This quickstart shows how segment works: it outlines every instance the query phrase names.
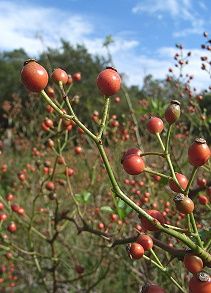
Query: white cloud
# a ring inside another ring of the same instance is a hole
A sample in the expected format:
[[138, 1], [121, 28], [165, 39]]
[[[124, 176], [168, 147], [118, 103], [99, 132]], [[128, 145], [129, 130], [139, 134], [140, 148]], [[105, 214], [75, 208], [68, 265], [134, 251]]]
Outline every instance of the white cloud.
[[26, 51], [35, 54], [43, 49], [42, 45], [39, 39], [34, 37], [40, 35], [44, 40], [46, 45], [53, 47], [57, 46], [61, 37], [69, 40], [74, 43], [92, 33], [93, 29], [92, 25], [86, 20], [79, 15], [69, 15], [53, 8], [36, 7], [25, 5], [20, 9], [19, 5], [11, 2], [5, 1], [7, 2], [0, 2], [0, 16], [1, 38], [1, 48], [6, 49], [10, 49], [14, 47], [24, 47]]
[[[89, 19], [81, 15], [71, 14], [57, 9], [34, 6], [28, 4], [20, 8], [17, 4], [7, 1], [0, 1], [0, 20], [1, 36], [0, 49], [9, 50], [22, 47], [33, 57], [43, 51], [43, 45], [39, 38], [34, 37], [39, 34], [43, 39], [46, 46], [59, 48], [61, 37], [73, 44], [82, 43], [86, 46], [90, 53], [94, 54], [105, 55], [106, 52], [102, 45], [104, 40], [103, 37], [93, 37], [98, 29]], [[173, 56], [175, 52], [175, 48], [161, 48], [154, 53], [154, 57], [144, 54], [138, 54], [135, 49], [139, 46], [139, 42], [134, 38], [131, 32], [121, 32], [114, 37], [115, 43], [110, 47], [114, 60], [114, 62], [119, 71], [127, 74], [127, 85], [142, 85], [143, 79], [146, 74], [151, 74], [160, 79], [165, 78], [169, 67], [173, 62]], [[209, 85], [209, 80], [208, 75], [200, 70], [200, 50], [193, 50], [192, 63], [191, 61], [190, 70], [195, 76], [194, 85], [201, 89]], [[176, 0], [168, 1], [171, 5], [172, 16], [179, 12], [180, 8], [172, 4]], [[189, 0], [183, 0], [187, 8], [189, 4]]]
[[164, 5], [162, 0], [145, 0], [133, 7], [132, 10], [133, 13], [140, 13], [144, 12], [150, 14], [155, 14], [159, 12], [168, 12], [173, 16], [177, 16], [180, 9], [179, 10], [179, 6], [177, 0], [166, 0]]
[[[0, 16], [1, 38], [0, 48], [7, 50], [20, 47], [22, 47], [29, 53], [35, 55], [44, 49], [40, 39], [42, 39], [46, 47], [58, 47], [60, 44], [60, 39], [63, 38], [72, 44], [83, 43], [88, 48], [91, 53], [105, 54], [105, 50], [102, 46], [104, 39], [102, 38], [93, 38], [92, 34], [96, 28], [94, 28], [92, 23], [83, 16], [74, 14], [66, 13], [60, 10], [52, 8], [46, 8], [42, 7], [25, 5], [20, 9], [19, 5], [8, 1], [0, 2]], [[119, 50], [128, 50], [138, 45], [138, 41], [125, 39], [119, 36], [114, 37], [116, 42], [111, 47], [112, 54]]]
[[207, 8], [204, 2], [200, 1], [198, 1], [199, 6], [204, 10], [208, 9]]
[[190, 27], [174, 33], [173, 36], [178, 37], [184, 37], [190, 34], [202, 34], [202, 33], [204, 30], [204, 24], [205, 24], [204, 20], [197, 15], [195, 15], [193, 11], [186, 9], [183, 12], [184, 21], [185, 20], [190, 21], [191, 25]]
[[139, 3], [134, 7], [132, 8], [132, 12], [135, 13], [140, 13], [144, 12], [150, 14], [154, 14], [159, 12], [170, 13], [171, 16], [176, 17], [182, 12], [183, 8], [187, 9], [190, 5], [190, 1], [188, 0], [164, 0], [166, 1], [160, 0], [145, 0], [140, 3]]
[[[121, 68], [122, 71], [127, 73], [127, 77], [126, 82], [130, 85], [135, 84], [141, 86], [143, 82], [144, 77], [148, 74], [152, 74], [155, 78], [160, 79], [164, 79], [168, 72], [168, 68], [172, 67], [175, 72], [175, 76], [179, 76], [178, 70], [174, 66], [174, 62], [173, 58], [177, 50], [173, 47], [162, 47], [155, 52], [155, 57], [151, 57], [144, 55], [134, 55], [129, 52], [126, 54], [119, 54], [116, 59], [117, 68]], [[200, 70], [201, 64], [200, 57], [204, 55], [204, 51], [197, 49], [190, 49], [184, 49], [184, 55], [186, 55], [190, 50], [192, 53], [189, 64], [185, 67], [183, 71], [184, 75], [188, 73], [193, 75], [194, 77], [192, 84], [199, 91], [208, 87], [211, 83], [209, 75], [204, 71]], [[124, 60], [130, 60], [130, 62], [124, 62]]]
[[[192, 0], [164, 0], [166, 1], [160, 0], [145, 0], [133, 7], [132, 12], [136, 14], [143, 13], [148, 14], [154, 16], [165, 14], [171, 16], [176, 24], [182, 21], [186, 21], [190, 24], [187, 28], [177, 32], [173, 33], [173, 37], [184, 37], [190, 34], [201, 34], [204, 29], [204, 20], [200, 16], [197, 11], [193, 10]], [[199, 2], [201, 7], [203, 7], [204, 2]]]

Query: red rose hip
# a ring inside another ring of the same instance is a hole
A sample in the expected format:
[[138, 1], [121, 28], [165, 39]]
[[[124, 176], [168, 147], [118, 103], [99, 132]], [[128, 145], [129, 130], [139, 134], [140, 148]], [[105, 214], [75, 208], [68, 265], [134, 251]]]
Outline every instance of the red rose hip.
[[166, 293], [166, 291], [162, 288], [159, 286], [155, 284], [150, 284], [149, 283], [145, 284], [142, 288], [142, 289], [141, 293]]
[[196, 138], [192, 145], [189, 147], [188, 152], [188, 157], [189, 161], [193, 166], [198, 167], [203, 165], [209, 160], [210, 156], [210, 150], [206, 142], [207, 141], [202, 138]]
[[43, 67], [34, 60], [32, 59], [28, 59], [30, 60], [25, 61], [24, 66], [21, 71], [21, 79], [24, 85], [29, 91], [34, 92], [40, 92], [43, 90], [44, 90], [48, 83], [48, 74], [44, 67]]
[[[143, 228], [146, 230], [153, 231], [157, 231], [158, 229], [155, 224], [152, 223], [144, 217], [141, 217], [141, 221], [142, 227]], [[165, 223], [165, 219], [161, 212], [160, 212], [156, 210], [148, 210], [147, 213], [152, 217], [163, 225]]]
[[163, 131], [164, 127], [163, 121], [160, 118], [156, 117], [151, 117], [147, 123], [147, 128], [149, 132], [153, 134], [160, 133]]
[[128, 245], [128, 252], [131, 258], [134, 259], [140, 259], [144, 254], [144, 248], [138, 243], [132, 243]]
[[63, 69], [59, 68], [55, 69], [54, 70], [52, 73], [51, 78], [56, 82], [63, 82], [61, 83], [66, 84], [68, 81], [68, 75]]
[[180, 193], [178, 194], [174, 197], [174, 201], [176, 206], [176, 209], [180, 212], [186, 215], [187, 214], [189, 214], [193, 212], [194, 208], [194, 204], [192, 200], [188, 197], [183, 195], [183, 194]]
[[209, 200], [207, 196], [203, 195], [199, 195], [198, 198], [199, 203], [203, 205], [207, 205], [209, 202]]
[[[188, 180], [185, 175], [184, 175], [180, 173], [177, 173], [175, 174], [178, 182], [182, 189], [185, 190], [188, 184]], [[177, 184], [175, 183], [173, 179], [172, 179], [170, 180], [169, 181], [169, 187], [170, 187], [172, 191], [177, 192], [181, 192], [181, 190]]]
[[13, 222], [12, 222], [8, 225], [7, 230], [12, 233], [16, 232], [17, 228], [15, 223]]
[[196, 273], [200, 272], [203, 268], [203, 262], [201, 258], [197, 256], [192, 254], [193, 253], [187, 253], [185, 256], [183, 261], [185, 266], [188, 271], [192, 273]]
[[140, 156], [133, 154], [131, 155], [129, 155], [124, 158], [122, 163], [123, 165], [124, 170], [129, 174], [132, 175], [137, 175], [144, 171], [145, 165], [143, 160]]
[[141, 154], [141, 150], [138, 148], [132, 148], [128, 149], [125, 153], [124, 151], [121, 161], [122, 163], [124, 159], [124, 158], [129, 155], [136, 155], [140, 156]]
[[99, 89], [102, 94], [106, 96], [111, 96], [115, 94], [120, 90], [121, 84], [121, 79], [117, 71], [117, 70], [112, 67], [107, 67], [106, 69], [100, 72], [97, 78], [96, 82]]
[[211, 291], [211, 277], [206, 273], [202, 271], [202, 272], [192, 275], [194, 276], [190, 279], [189, 284], [189, 293], [210, 293]]
[[168, 123], [171, 124], [175, 123], [179, 118], [180, 116], [180, 102], [176, 100], [172, 100], [170, 104], [166, 110], [165, 113], [165, 118]]
[[150, 250], [153, 246], [153, 241], [151, 237], [147, 235], [140, 235], [136, 241], [138, 243], [143, 247], [145, 251]]
[[77, 72], [73, 74], [72, 77], [73, 81], [77, 81], [76, 82], [81, 80], [81, 73], [79, 72]]

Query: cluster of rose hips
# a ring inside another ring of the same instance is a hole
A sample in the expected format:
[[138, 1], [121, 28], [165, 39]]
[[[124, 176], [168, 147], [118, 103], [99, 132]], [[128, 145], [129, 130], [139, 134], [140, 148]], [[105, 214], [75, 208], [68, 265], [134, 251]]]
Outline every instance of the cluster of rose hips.
[[[48, 83], [48, 74], [44, 67], [43, 67], [39, 64], [33, 59], [30, 59], [25, 62], [21, 75], [22, 80], [27, 89], [31, 91], [32, 92], [40, 92], [44, 89], [45, 89]], [[81, 76], [80, 72], [75, 73], [72, 75], [68, 75], [63, 69], [59, 68], [58, 68], [53, 71], [51, 76], [54, 81], [57, 82], [61, 82], [66, 85], [70, 85], [75, 81], [79, 81], [81, 80]], [[48, 87], [48, 92], [49, 96], [53, 98], [55, 95], [54, 89], [50, 87]]]
[[[188, 251], [184, 259], [184, 264], [188, 271], [194, 274], [189, 284], [190, 291], [191, 293], [200, 292], [209, 292], [207, 291], [203, 291], [202, 287], [210, 288], [211, 283], [208, 275], [202, 271], [204, 265], [202, 259], [198, 256]], [[185, 175], [179, 173], [175, 173], [177, 183], [172, 177], [169, 181], [169, 186], [171, 190], [177, 193], [174, 198], [176, 209], [185, 216], [192, 213], [194, 209], [194, 203], [189, 197], [183, 194], [188, 185], [188, 180]], [[145, 163], [140, 149], [136, 148], [130, 148], [123, 154], [122, 163], [123, 167], [126, 172], [131, 175], [138, 175], [145, 171]], [[188, 151], [188, 158], [189, 162], [193, 167], [197, 168], [204, 165], [210, 159], [210, 150], [205, 140], [201, 138], [197, 138], [189, 148]], [[165, 112], [165, 119], [170, 125], [176, 122], [180, 115], [180, 102], [173, 100]], [[164, 127], [163, 121], [157, 117], [151, 117], [147, 123], [147, 128], [149, 132], [155, 135], [159, 134], [163, 131]], [[140, 259], [144, 254], [145, 249], [138, 240], [136, 242], [129, 245], [129, 253], [132, 259]], [[146, 231], [157, 231], [156, 227], [144, 217], [141, 217], [141, 227]], [[156, 210], [148, 210], [147, 213], [162, 224], [166, 223], [162, 213]], [[208, 198], [199, 195], [199, 202], [206, 204], [208, 203]], [[206, 182], [198, 177], [197, 184], [200, 186], [206, 186]], [[206, 276], [206, 280], [204, 283], [200, 281], [201, 275]], [[196, 284], [197, 292], [192, 283]], [[149, 235], [144, 237], [150, 239]]]
[[8, 291], [5, 289], [12, 288], [16, 287], [18, 278], [17, 275], [14, 274], [15, 270], [16, 269], [14, 264], [11, 262], [10, 261], [11, 256], [9, 254], [11, 253], [7, 253], [6, 258], [7, 262], [10, 262], [6, 265], [7, 264], [2, 264], [0, 268], [0, 282], [1, 292], [15, 292], [13, 291]]
[[[187, 52], [186, 56], [182, 45], [180, 44], [176, 44], [176, 48], [179, 50], [174, 56], [176, 63], [174, 66], [179, 69], [179, 78], [183, 78], [182, 83], [178, 82], [176, 76], [174, 76], [174, 70], [170, 67], [168, 71], [169, 71], [169, 75], [167, 77], [166, 81], [171, 83], [172, 86], [175, 87], [175, 90], [179, 96], [183, 98], [183, 97], [187, 96], [189, 99], [193, 98], [195, 96], [198, 100], [198, 97], [201, 101], [202, 96], [200, 95], [196, 95], [196, 89], [194, 86], [192, 89], [190, 85], [194, 78], [195, 77], [191, 74], [186, 74], [184, 75], [183, 71], [185, 64], [186, 66], [189, 62], [189, 57], [191, 56], [191, 52]], [[201, 67], [202, 70], [207, 71], [209, 75], [211, 74], [210, 69], [211, 63], [208, 56], [205, 55], [200, 57], [202, 62]], [[204, 32], [203, 36], [205, 37], [206, 41], [205, 43], [201, 45], [201, 48], [205, 50], [210, 51], [211, 49], [211, 41], [208, 37], [208, 33]], [[195, 112], [196, 108], [194, 104], [194, 106], [190, 105], [189, 110], [190, 113]], [[190, 100], [190, 103], [192, 104], [194, 103]], [[207, 90], [204, 91], [207, 92]]]
[[[109, 232], [110, 228], [111, 230], [113, 225], [113, 229], [114, 227], [115, 229], [117, 224], [121, 229], [121, 227], [123, 224], [123, 222], [116, 213], [109, 213], [108, 215], [107, 222], [106, 224], [102, 216], [101, 212], [101, 208], [99, 207], [95, 207], [90, 209], [89, 214], [90, 212], [92, 216], [93, 215], [95, 220], [98, 220], [97, 224], [97, 228], [100, 230], [104, 231]], [[107, 195], [109, 196], [109, 199], [111, 195], [109, 191]]]
[[[203, 291], [202, 287], [209, 290], [211, 284], [209, 275], [201, 271], [204, 265], [200, 257], [187, 253], [184, 262], [187, 269], [194, 274], [189, 283], [190, 293], [206, 293], [209, 291]], [[26, 63], [22, 70], [21, 75], [24, 85], [31, 91], [36, 92], [40, 92], [44, 90], [48, 83], [48, 75], [45, 69], [34, 61], [30, 61]], [[188, 185], [187, 178], [182, 174], [176, 173], [176, 180], [171, 178], [169, 181], [169, 186], [173, 191], [179, 193], [175, 196], [174, 200], [178, 211], [184, 214], [189, 214], [193, 212], [194, 208], [193, 201], [183, 193]], [[102, 95], [108, 97], [114, 95], [119, 91], [121, 84], [121, 79], [117, 71], [113, 67], [108, 67], [99, 74], [97, 78], [97, 85]], [[200, 138], [195, 140], [188, 150], [188, 157], [190, 164], [197, 168], [204, 165], [210, 157], [210, 150], [205, 140]], [[123, 155], [122, 162], [124, 170], [131, 175], [137, 175], [145, 171], [145, 162], [142, 156], [142, 152], [138, 149], [134, 148], [129, 150]], [[137, 259], [141, 258], [143, 256], [145, 251], [152, 249], [153, 243], [151, 238], [147, 235], [140, 235], [136, 242], [129, 245], [129, 253], [132, 258]], [[165, 118], [170, 126], [180, 118], [180, 103], [174, 99], [166, 110], [165, 113]], [[159, 117], [152, 117], [147, 124], [147, 128], [151, 134], [159, 135], [162, 132], [164, 127], [163, 122]], [[148, 210], [147, 213], [162, 225], [165, 223], [164, 215], [156, 210]], [[157, 229], [156, 225], [144, 217], [141, 217], [141, 224], [144, 229], [150, 231], [156, 231]], [[63, 84], [67, 84], [67, 78], [60, 69], [57, 73], [53, 72], [52, 77], [55, 81]], [[51, 184], [54, 182], [47, 182], [46, 187], [49, 191], [53, 191], [56, 187]], [[52, 123], [46, 120], [44, 123], [47, 128], [52, 127]], [[99, 229], [103, 229], [105, 227], [100, 224]], [[182, 67], [183, 65], [182, 59], [179, 62]], [[143, 291], [147, 293], [151, 291]], [[193, 263], [193, 257], [194, 259], [194, 266]]]
[[129, 255], [131, 258], [132, 259], [137, 259], [135, 260], [142, 258], [145, 252], [151, 250], [153, 246], [153, 241], [151, 237], [145, 234], [141, 234], [134, 243], [128, 244], [127, 248]]
[[[47, 87], [48, 81], [48, 74], [46, 70], [34, 60], [29, 60], [25, 62], [25, 63], [23, 68], [21, 72], [21, 77], [23, 82], [27, 89], [33, 92], [40, 92], [46, 88], [46, 92], [53, 100], [55, 97], [55, 93], [52, 87]], [[110, 67], [101, 72], [97, 79], [97, 85], [101, 93], [106, 96], [114, 94], [119, 91], [121, 82], [120, 76], [114, 68]], [[55, 83], [61, 83], [64, 85], [69, 85], [68, 80], [68, 75], [63, 69], [58, 68], [53, 71], [51, 77]], [[54, 126], [54, 122], [49, 118], [46, 117], [42, 124], [42, 130], [47, 131], [52, 130]], [[74, 122], [69, 120], [63, 119], [62, 121], [64, 126], [66, 130], [71, 131], [75, 124]], [[110, 124], [111, 128], [119, 128], [119, 122], [114, 115], [111, 119]], [[120, 135], [124, 140], [129, 140], [129, 134], [128, 130], [123, 128]], [[48, 147], [54, 147], [54, 142], [49, 138], [48, 143]], [[98, 119], [98, 113], [94, 112], [92, 116], [95, 121]], [[50, 113], [54, 111], [52, 107], [48, 105], [46, 110]], [[78, 155], [81, 151], [80, 147], [76, 147], [75, 151]], [[120, 96], [115, 98], [116, 103], [120, 103]], [[82, 129], [78, 128], [78, 133], [83, 133]]]
[[[140, 235], [136, 240], [136, 242], [129, 244], [128, 243], [127, 250], [129, 255], [131, 259], [136, 260], [137, 260], [143, 257], [144, 253], [148, 251], [151, 251], [153, 247], [153, 241], [151, 237], [145, 234], [140, 234]], [[146, 285], [142, 287], [142, 293], [150, 293], [154, 292], [159, 293], [165, 293], [164, 289], [159, 286], [155, 284], [146, 284]]]
[[[32, 92], [40, 92], [46, 88], [48, 84], [49, 77], [47, 72], [44, 67], [43, 67], [34, 60], [29, 58], [24, 64], [24, 66], [21, 72], [21, 78], [23, 83], [28, 90]], [[111, 96], [118, 92], [120, 88], [121, 84], [121, 79], [119, 75], [115, 69], [111, 67], [109, 67], [100, 73], [97, 79], [97, 85], [103, 95], [107, 96]], [[56, 83], [61, 83], [64, 85], [70, 85], [72, 82], [72, 80], [77, 81], [81, 79], [80, 73], [77, 73], [72, 76], [71, 82], [70, 81], [70, 76], [65, 71], [60, 68], [57, 68], [52, 72], [51, 77]], [[55, 94], [53, 90], [48, 88], [48, 95], [49, 93], [51, 98]], [[119, 102], [119, 99], [116, 100]]]
[[[201, 62], [202, 60], [201, 69], [207, 71], [210, 75], [211, 62], [208, 56], [204, 55], [206, 56], [201, 56]], [[205, 33], [203, 35], [206, 40], [206, 42], [205, 43], [201, 45], [201, 48], [208, 51], [211, 51], [211, 40], [210, 40], [207, 32], [203, 32]]]
[[[149, 205], [150, 202], [151, 209], [155, 211], [155, 210], [159, 209], [160, 211], [163, 209], [161, 213], [164, 218], [164, 222], [169, 225], [175, 223], [178, 228], [181, 224], [181, 220], [185, 219], [185, 215], [181, 212], [177, 212], [173, 209], [170, 201], [167, 201], [163, 198], [157, 198], [157, 200], [153, 197], [151, 203], [151, 193], [144, 190], [148, 184], [145, 180], [141, 179], [142, 180], [124, 179], [124, 184], [129, 187], [128, 192], [131, 196], [130, 198], [139, 206], [145, 208], [145, 205]], [[179, 183], [184, 191], [187, 186], [188, 180], [185, 175], [180, 173], [176, 173], [176, 177]], [[172, 178], [169, 181], [169, 187], [172, 191], [177, 193], [181, 192], [181, 190]], [[205, 205], [209, 203], [209, 198], [204, 195], [198, 195], [198, 200], [201, 205]], [[136, 230], [141, 232], [144, 229], [138, 223], [136, 226]], [[160, 175], [158, 180], [157, 176], [153, 176], [154, 182], [158, 181], [161, 179]], [[205, 178], [198, 178], [196, 182], [203, 180], [203, 182], [206, 181]], [[196, 227], [200, 228], [202, 227], [202, 223], [198, 223]], [[172, 246], [173, 244], [170, 239], [168, 245]], [[150, 215], [152, 213], [148, 211]], [[143, 188], [143, 193], [142, 189]]]
[[[43, 122], [42, 121], [41, 127], [43, 131], [48, 132], [50, 131], [53, 135], [55, 132], [56, 125], [55, 122], [53, 120], [47, 117], [46, 117]], [[62, 122], [62, 131], [66, 131], [70, 132], [74, 129], [75, 125], [76, 124], [72, 121], [70, 121], [63, 119]], [[80, 134], [83, 134], [83, 130], [81, 128], [77, 128], [77, 132]], [[51, 107], [49, 112], [49, 108], [45, 109], [47, 110], [47, 112], [51, 113], [54, 112], [54, 109]], [[55, 145], [50, 145], [52, 144], [51, 141], [53, 140], [49, 139], [49, 147], [53, 147]], [[63, 110], [64, 112], [66, 111], [64, 110]]]
[[[176, 78], [174, 75], [174, 71], [171, 66], [168, 70], [169, 74], [167, 76], [166, 81], [172, 83], [173, 87], [175, 87], [175, 91], [178, 91], [178, 93], [180, 97], [184, 97], [184, 93], [185, 93], [190, 96], [192, 95], [192, 92], [189, 84], [193, 79], [194, 78], [193, 75], [186, 74], [185, 77], [183, 73], [184, 66], [188, 64], [189, 63], [189, 59], [191, 55], [191, 52], [188, 52], [184, 57], [184, 49], [182, 45], [178, 44], [176, 44], [176, 47], [179, 51], [174, 55], [174, 59], [176, 62], [174, 66], [179, 70], [179, 76], [180, 80], [182, 77], [183, 79], [184, 88], [183, 86], [180, 82], [176, 82], [177, 79]], [[171, 82], [174, 81], [173, 83]]]
[[[128, 244], [127, 249], [129, 255], [131, 259], [136, 260], [142, 258], [145, 252], [152, 251], [153, 246], [153, 242], [152, 238], [148, 235], [144, 234], [140, 234], [139, 236], [134, 243]], [[156, 284], [152, 284], [148, 283], [142, 287], [142, 289], [141, 293], [165, 293], [165, 290]]]
[[[12, 212], [18, 215], [19, 216], [24, 216], [25, 212], [24, 208], [18, 204], [14, 202], [15, 198], [15, 197], [13, 194], [9, 193], [10, 194], [7, 194], [5, 198], [7, 202], [9, 207], [10, 207], [10, 212], [12, 218]], [[6, 209], [3, 203], [1, 201], [0, 204], [0, 222], [2, 223], [6, 221], [10, 216], [5, 212]], [[16, 223], [13, 221], [11, 221], [7, 226], [7, 230], [11, 233], [15, 233], [17, 229]]]
[[[109, 120], [108, 122], [108, 126], [106, 130], [106, 138], [112, 140], [112, 142], [117, 143], [120, 141], [124, 142], [130, 140], [135, 140], [134, 137], [134, 125], [132, 121], [128, 119], [125, 123], [125, 121], [120, 121], [123, 119], [115, 114], [113, 114]], [[91, 117], [92, 121], [99, 125], [101, 121], [99, 112], [95, 110], [92, 114]], [[117, 97], [115, 98], [119, 98], [121, 97]]]
[[[18, 217], [22, 217], [25, 215], [25, 211], [23, 207], [22, 207], [17, 203], [14, 202], [15, 198], [14, 194], [8, 193], [5, 197], [7, 204], [8, 213], [6, 210], [5, 206], [1, 201], [0, 204], [0, 224], [2, 228], [1, 235], [2, 244], [3, 243], [8, 243], [10, 240], [9, 235], [4, 232], [4, 223], [10, 218], [14, 218], [14, 217], [13, 213], [17, 215]], [[10, 263], [9, 265], [8, 263], [8, 269], [5, 264], [0, 267], [0, 286], [3, 286], [4, 283], [5, 285], [5, 289], [8, 288], [12, 288], [16, 286], [17, 277], [18, 276], [14, 275], [15, 270], [15, 266], [11, 262], [11, 258], [13, 258], [13, 254], [9, 251], [4, 254], [6, 261]], [[6, 230], [12, 234], [13, 234], [17, 231], [17, 227], [16, 222], [15, 220], [9, 221], [11, 222], [7, 223]], [[1, 287], [1, 292], [6, 292], [3, 287]]]
[[[122, 159], [123, 168], [126, 172], [131, 175], [136, 175], [140, 174], [144, 171], [145, 167], [145, 163], [142, 157], [142, 151], [136, 148], [132, 148], [125, 152]], [[199, 167], [203, 165], [207, 162], [210, 157], [210, 150], [205, 140], [201, 138], [197, 138], [189, 148], [188, 151], [188, 158], [190, 163], [195, 167]], [[192, 200], [181, 193], [176, 195], [174, 199], [175, 201], [177, 210], [184, 214], [188, 214], [193, 212], [194, 208], [194, 204]], [[167, 122], [171, 125], [177, 121], [180, 115], [180, 102], [173, 100], [170, 105], [165, 112], [165, 118]], [[185, 175], [179, 173], [175, 173], [179, 185], [172, 179], [170, 179], [169, 184], [170, 188], [175, 192], [179, 193], [183, 190], [185, 190], [188, 184], [188, 180]], [[164, 127], [163, 121], [157, 117], [151, 117], [147, 124], [147, 128], [150, 133], [155, 134], [159, 134], [163, 131]]]
[[[200, 257], [187, 253], [184, 259], [184, 264], [187, 269], [194, 274], [189, 283], [189, 288], [191, 293], [197, 293], [208, 292], [211, 288], [211, 279], [209, 275], [202, 271], [204, 265]], [[204, 165], [210, 159], [210, 150], [205, 140], [200, 138], [195, 140], [188, 150], [188, 159], [190, 164], [196, 168]], [[141, 157], [141, 152], [138, 148], [133, 148], [124, 153], [122, 160], [123, 167], [126, 172], [131, 175], [137, 175], [143, 172], [145, 168], [144, 160]], [[189, 214], [193, 212], [194, 208], [193, 200], [181, 193], [179, 193], [174, 198], [177, 210], [184, 214]], [[169, 125], [174, 123], [180, 118], [180, 102], [173, 100], [165, 112], [165, 118]], [[135, 259], [139, 259], [144, 255], [144, 251], [153, 248], [149, 246], [153, 243], [151, 242], [147, 244], [144, 250], [144, 240], [139, 243], [137, 241], [128, 246], [128, 250], [131, 257]], [[182, 174], [176, 173], [177, 183], [171, 179], [169, 183], [170, 187], [173, 191], [178, 192], [185, 190], [188, 184], [187, 178]], [[163, 122], [160, 118], [152, 117], [149, 121], [147, 125], [148, 130], [153, 134], [159, 134], [164, 130]], [[146, 230], [153, 231], [157, 230], [154, 224], [148, 221], [145, 217], [141, 217], [142, 227]], [[164, 224], [164, 217], [159, 211], [153, 210], [149, 210], [148, 213], [162, 224]], [[144, 238], [151, 239], [147, 234]], [[187, 56], [191, 56], [189, 52]], [[182, 67], [183, 62], [180, 62]]]

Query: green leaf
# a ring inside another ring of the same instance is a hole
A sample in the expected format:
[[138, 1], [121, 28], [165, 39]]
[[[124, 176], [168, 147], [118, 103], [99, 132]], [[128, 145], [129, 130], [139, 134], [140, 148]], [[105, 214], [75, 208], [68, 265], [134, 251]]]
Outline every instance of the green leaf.
[[83, 195], [84, 203], [86, 203], [90, 200], [91, 194], [92, 193], [86, 191], [82, 193], [84, 194]]
[[78, 203], [85, 204], [89, 202], [91, 195], [91, 193], [86, 191], [84, 191], [78, 194], [75, 194], [75, 198]]
[[124, 208], [126, 204], [125, 203], [124, 201], [120, 199], [118, 202], [117, 206], [119, 207], [117, 208]]
[[124, 219], [126, 216], [125, 210], [120, 208], [118, 208], [118, 215], [121, 220], [125, 220]]
[[75, 194], [75, 198], [78, 203], [84, 203], [84, 200], [82, 195], [80, 194]]
[[114, 213], [114, 210], [109, 206], [103, 206], [99, 209], [103, 212]]
[[129, 206], [127, 206], [125, 210], [126, 215], [128, 215], [133, 209]]
[[155, 109], [157, 109], [158, 105], [156, 101], [155, 100], [151, 100], [152, 107]]

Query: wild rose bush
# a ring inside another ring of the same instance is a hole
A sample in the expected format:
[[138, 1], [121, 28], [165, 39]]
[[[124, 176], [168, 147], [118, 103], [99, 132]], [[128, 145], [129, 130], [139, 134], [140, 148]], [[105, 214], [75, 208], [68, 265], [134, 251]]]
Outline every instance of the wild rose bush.
[[[45, 105], [46, 111], [45, 117], [38, 126], [41, 134], [39, 141], [26, 148], [22, 159], [15, 158], [2, 144], [1, 187], [0, 209], [2, 262], [0, 279], [2, 292], [36, 292], [41, 290], [45, 292], [122, 292], [126, 287], [128, 292], [178, 292], [205, 293], [210, 291], [211, 283], [209, 272], [211, 262], [210, 217], [211, 182], [209, 181], [210, 171], [210, 150], [208, 144], [209, 123], [204, 111], [199, 107], [203, 97], [190, 88], [191, 75], [185, 77], [184, 82], [175, 82], [174, 70], [170, 68], [166, 81], [174, 94], [171, 101], [141, 100], [136, 114], [133, 107], [133, 101], [129, 96], [118, 72], [112, 67], [105, 68], [96, 78], [96, 85], [99, 89], [99, 98], [104, 101], [103, 109], [93, 109], [92, 113], [87, 113], [91, 122], [87, 127], [74, 111], [74, 106], [83, 102], [71, 94], [72, 87], [82, 79], [80, 73], [70, 76], [61, 68], [55, 69], [50, 76], [44, 67], [33, 60], [28, 60], [22, 68], [21, 75], [23, 83], [29, 91], [39, 93], [41, 98], [36, 103]], [[179, 52], [174, 56], [181, 76], [182, 68], [187, 65], [191, 52], [184, 58], [182, 45], [177, 45]], [[121, 104], [125, 96], [129, 108], [128, 113], [117, 115], [115, 111]], [[5, 103], [4, 108], [8, 120], [12, 115], [11, 110]], [[207, 70], [207, 64], [202, 66], [202, 70]], [[208, 45], [204, 45], [206, 50], [210, 50]], [[202, 62], [209, 62], [203, 57]], [[200, 131], [196, 136], [197, 126]]]

